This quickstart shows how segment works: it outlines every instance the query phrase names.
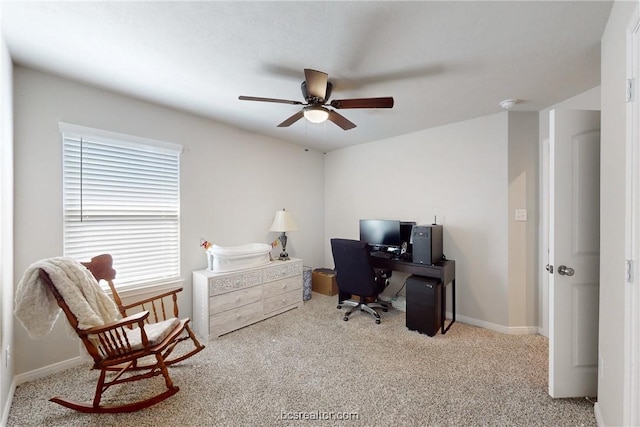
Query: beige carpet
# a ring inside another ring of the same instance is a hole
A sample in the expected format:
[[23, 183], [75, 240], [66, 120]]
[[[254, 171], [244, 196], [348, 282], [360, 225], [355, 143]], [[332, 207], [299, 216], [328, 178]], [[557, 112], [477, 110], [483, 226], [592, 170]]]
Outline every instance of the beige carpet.
[[[536, 335], [505, 335], [459, 323], [454, 324], [447, 334], [429, 337], [405, 329], [405, 313], [392, 310], [382, 314], [382, 323], [377, 326], [368, 314], [357, 312], [345, 323], [336, 307], [336, 298], [315, 294], [304, 306], [209, 342], [205, 350], [171, 370], [173, 381], [181, 390], [176, 395], [148, 409], [129, 414], [80, 414], [50, 402], [48, 398], [57, 395], [88, 401], [92, 399], [97, 373], [84, 365], [17, 387], [9, 417], [8, 426], [281, 426], [292, 425], [389, 426], [394, 425], [423, 426], [596, 426], [592, 404], [585, 399], [551, 399], [547, 393], [547, 339]], [[117, 401], [162, 389], [162, 380], [155, 379], [115, 388], [104, 396]]]

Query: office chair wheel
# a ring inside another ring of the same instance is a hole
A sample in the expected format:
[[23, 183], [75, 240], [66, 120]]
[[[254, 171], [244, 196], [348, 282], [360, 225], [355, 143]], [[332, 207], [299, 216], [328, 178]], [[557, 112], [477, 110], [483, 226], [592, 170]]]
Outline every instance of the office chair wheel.
[[347, 316], [346, 315], [343, 319], [345, 322], [349, 320], [349, 317]]
[[380, 324], [381, 322], [381, 320], [380, 319], [376, 319], [375, 322], [376, 324]]
[[388, 309], [387, 308], [383, 308], [382, 311], [384, 312], [388, 312]]
[[337, 305], [337, 309], [341, 309], [343, 307], [341, 305]]

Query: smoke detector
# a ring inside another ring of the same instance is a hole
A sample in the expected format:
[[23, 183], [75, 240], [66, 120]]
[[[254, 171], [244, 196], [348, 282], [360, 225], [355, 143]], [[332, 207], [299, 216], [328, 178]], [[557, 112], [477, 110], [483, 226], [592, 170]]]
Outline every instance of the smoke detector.
[[504, 108], [504, 109], [508, 110], [514, 107], [518, 102], [518, 100], [516, 99], [505, 99], [499, 103], [500, 107]]

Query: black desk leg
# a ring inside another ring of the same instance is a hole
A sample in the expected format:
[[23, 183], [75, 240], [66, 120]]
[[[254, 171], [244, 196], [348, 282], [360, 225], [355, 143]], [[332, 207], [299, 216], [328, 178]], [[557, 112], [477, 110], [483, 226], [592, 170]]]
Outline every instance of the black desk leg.
[[441, 300], [441, 333], [444, 334], [449, 330], [453, 323], [455, 323], [456, 309], [456, 300], [455, 295], [456, 297], [455, 286], [455, 279], [453, 279], [451, 283], [452, 287], [452, 319], [449, 323], [445, 329], [445, 321], [446, 315], [445, 317], [446, 305], [446, 286], [444, 287], [443, 292], [443, 296]]

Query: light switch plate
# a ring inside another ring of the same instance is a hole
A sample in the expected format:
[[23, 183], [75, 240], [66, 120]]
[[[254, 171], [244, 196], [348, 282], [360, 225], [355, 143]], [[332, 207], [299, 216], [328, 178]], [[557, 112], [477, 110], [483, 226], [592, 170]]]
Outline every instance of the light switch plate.
[[515, 221], [527, 221], [527, 210], [525, 209], [516, 209], [515, 212]]

